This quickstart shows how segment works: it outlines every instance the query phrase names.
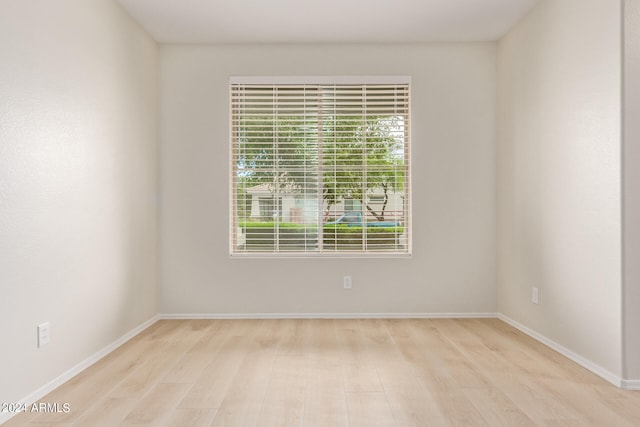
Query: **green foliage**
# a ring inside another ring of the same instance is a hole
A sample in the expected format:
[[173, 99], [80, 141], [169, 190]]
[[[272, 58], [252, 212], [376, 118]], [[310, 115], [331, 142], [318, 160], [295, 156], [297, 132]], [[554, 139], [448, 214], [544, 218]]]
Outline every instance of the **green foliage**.
[[[257, 229], [272, 230], [276, 228], [283, 229], [305, 231], [317, 231], [317, 226], [314, 224], [304, 224], [280, 222], [281, 223], [271, 222], [246, 221], [238, 223], [239, 227], [248, 232]], [[365, 227], [359, 226], [351, 226], [343, 224], [331, 224], [323, 226], [323, 232], [333, 234], [362, 234]], [[404, 226], [395, 226], [393, 227], [367, 227], [367, 234], [374, 234], [391, 233], [400, 234], [404, 233]]]
[[[317, 227], [313, 225], [267, 222], [244, 222], [240, 224], [246, 236], [245, 249], [249, 251], [272, 251], [276, 245], [283, 250], [305, 250], [311, 247], [317, 247], [318, 243]], [[330, 250], [354, 250], [361, 249], [365, 241], [369, 249], [383, 249], [396, 247], [399, 241], [399, 237], [404, 233], [404, 227], [366, 227], [366, 240], [364, 227], [340, 225], [324, 225], [322, 243], [324, 248]]]

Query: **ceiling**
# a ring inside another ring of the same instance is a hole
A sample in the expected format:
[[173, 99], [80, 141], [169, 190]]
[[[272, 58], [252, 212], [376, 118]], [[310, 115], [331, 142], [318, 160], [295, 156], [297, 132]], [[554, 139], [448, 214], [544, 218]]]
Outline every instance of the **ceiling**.
[[118, 0], [124, 7], [158, 42], [167, 43], [394, 43], [493, 41], [498, 39], [526, 14], [538, 0]]

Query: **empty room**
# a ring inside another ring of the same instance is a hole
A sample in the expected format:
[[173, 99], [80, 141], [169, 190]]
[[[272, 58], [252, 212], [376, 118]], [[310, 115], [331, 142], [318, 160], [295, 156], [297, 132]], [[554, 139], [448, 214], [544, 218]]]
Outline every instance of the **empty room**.
[[640, 415], [640, 0], [306, 0], [0, 0], [0, 425], [5, 426], [516, 426], [639, 426]]

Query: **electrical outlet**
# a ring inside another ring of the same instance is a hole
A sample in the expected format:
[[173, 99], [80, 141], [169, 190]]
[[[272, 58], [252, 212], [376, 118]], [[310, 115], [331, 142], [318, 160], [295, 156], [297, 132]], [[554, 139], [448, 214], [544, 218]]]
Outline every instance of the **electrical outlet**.
[[539, 291], [537, 287], [533, 287], [532, 290], [532, 298], [531, 296], [532, 303], [537, 304], [539, 303]]
[[38, 335], [37, 334], [38, 340], [38, 348], [40, 348], [44, 346], [49, 343], [50, 339], [50, 327], [49, 322], [46, 322], [39, 325], [38, 325], [37, 329]]
[[351, 276], [344, 276], [343, 281], [343, 288], [346, 289], [352, 289], [352, 280]]

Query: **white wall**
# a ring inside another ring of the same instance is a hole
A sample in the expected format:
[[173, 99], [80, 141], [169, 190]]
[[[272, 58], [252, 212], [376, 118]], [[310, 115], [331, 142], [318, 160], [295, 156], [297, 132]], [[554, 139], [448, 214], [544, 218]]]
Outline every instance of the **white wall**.
[[[544, 0], [498, 44], [498, 221], [499, 227], [498, 250], [498, 304], [501, 313], [589, 360], [615, 376], [621, 377], [621, 212], [620, 157], [621, 17], [620, 2], [608, 0]], [[531, 304], [531, 287], [539, 287], [540, 305]]]
[[[112, 0], [0, 1], [0, 289], [0, 402], [17, 402], [157, 313], [157, 221], [156, 217], [157, 163], [157, 47]], [[42, 349], [36, 349], [36, 324], [50, 321], [52, 342]]]
[[[329, 45], [225, 46], [161, 46], [161, 159], [163, 195], [161, 224], [162, 236], [162, 313], [449, 313], [496, 312], [495, 262], [495, 44], [467, 44], [356, 46]], [[412, 75], [412, 120], [414, 255], [412, 259], [230, 259], [228, 253], [229, 108], [228, 79], [232, 75]], [[342, 290], [342, 275], [353, 276], [353, 291]]]
[[625, 378], [640, 381], [640, 215], [640, 119], [640, 71], [640, 0], [624, 0], [625, 13], [624, 86], [623, 144], [624, 156], [624, 222], [624, 286], [623, 290], [624, 314], [625, 372]]

